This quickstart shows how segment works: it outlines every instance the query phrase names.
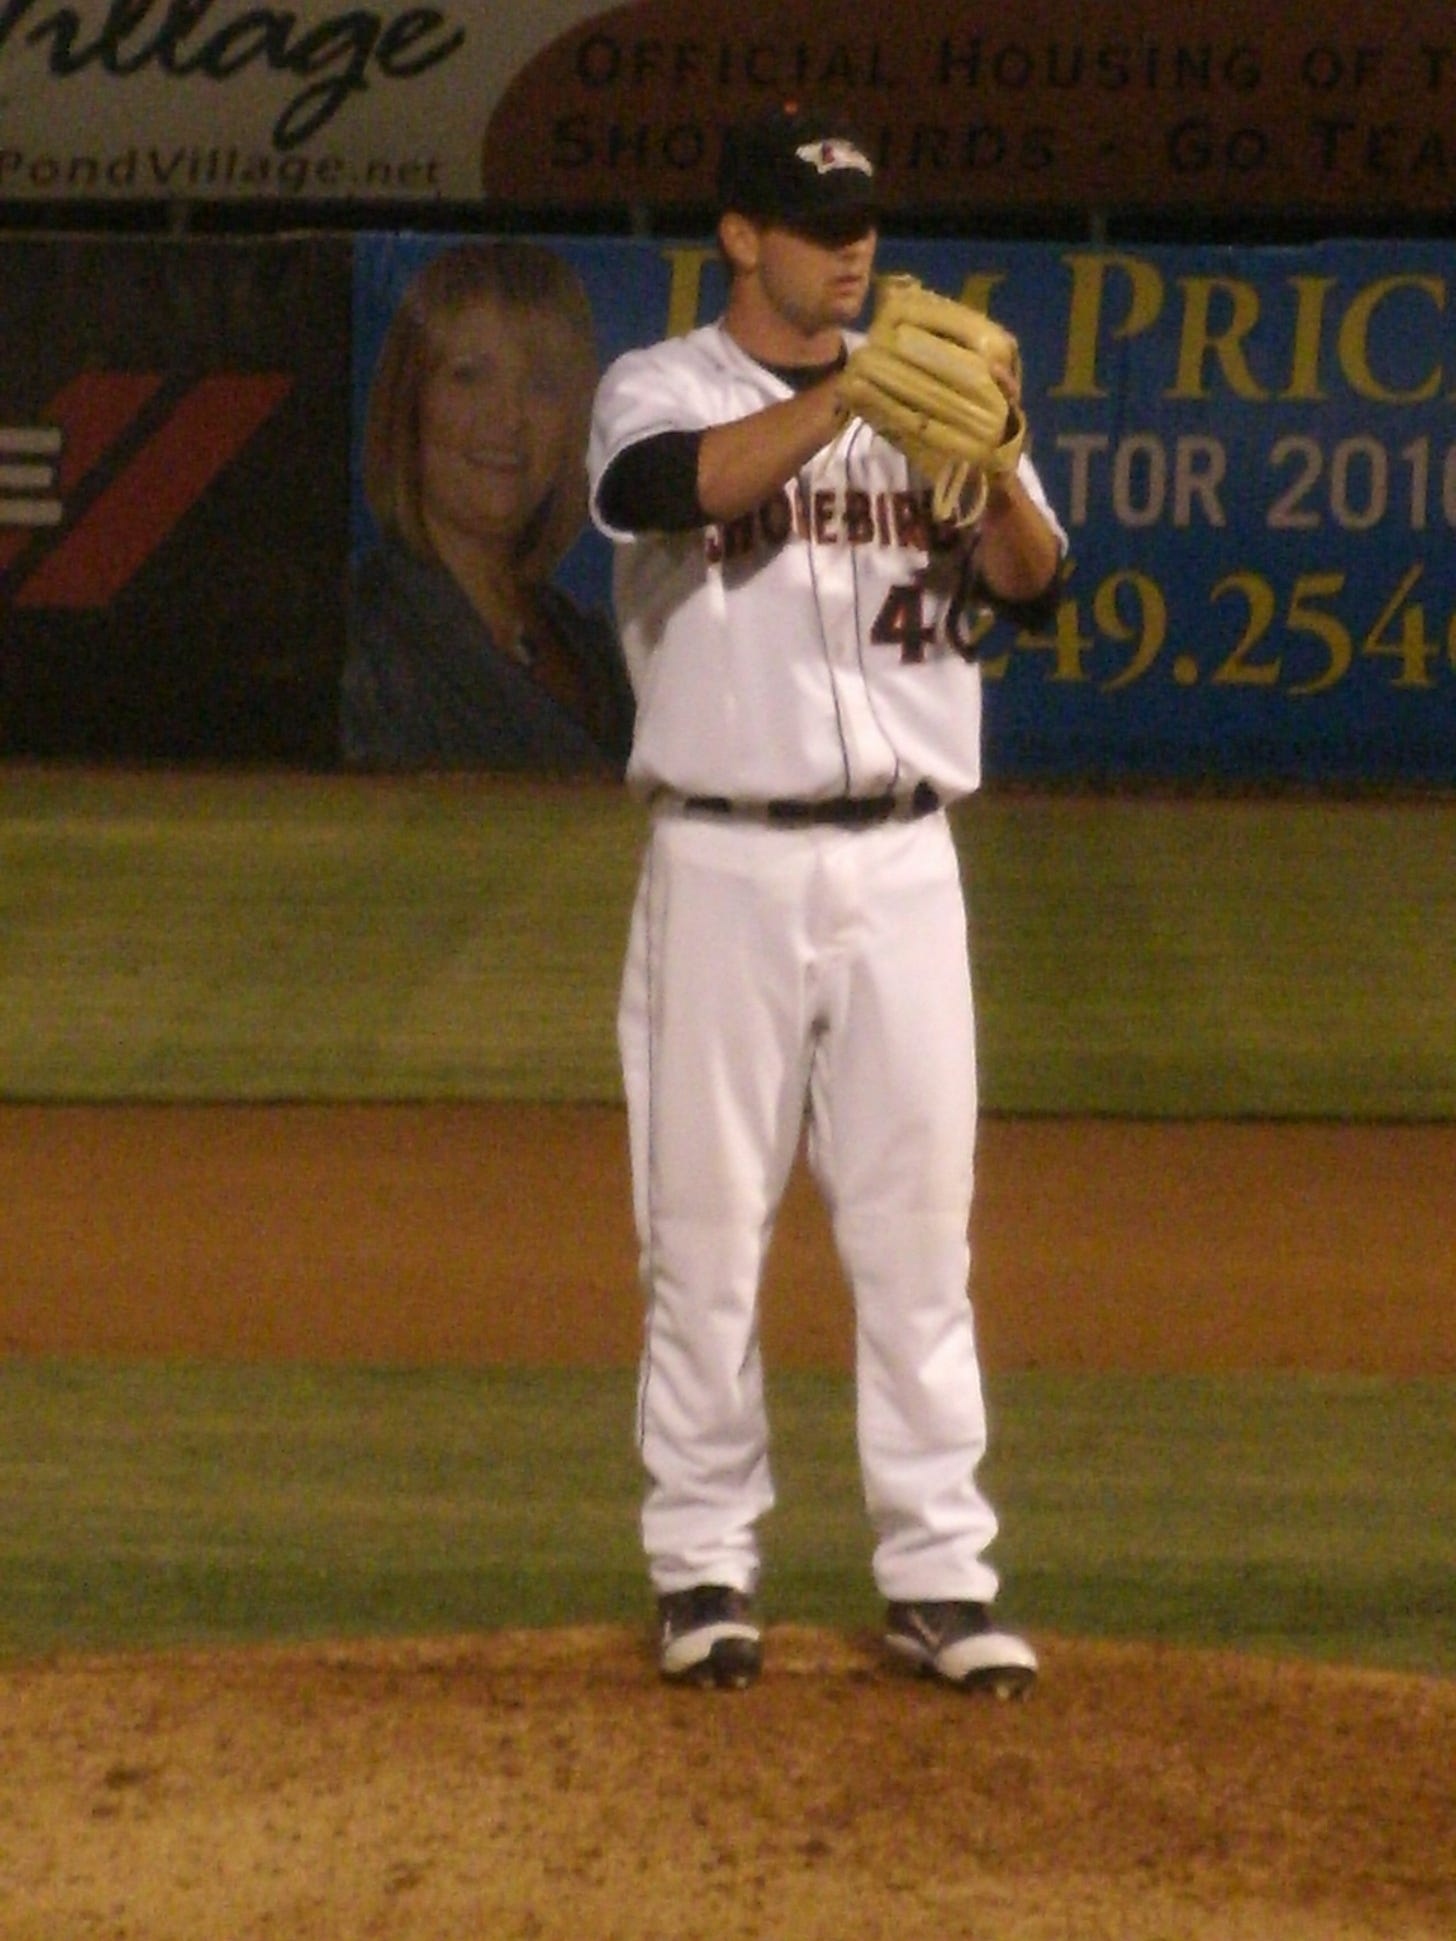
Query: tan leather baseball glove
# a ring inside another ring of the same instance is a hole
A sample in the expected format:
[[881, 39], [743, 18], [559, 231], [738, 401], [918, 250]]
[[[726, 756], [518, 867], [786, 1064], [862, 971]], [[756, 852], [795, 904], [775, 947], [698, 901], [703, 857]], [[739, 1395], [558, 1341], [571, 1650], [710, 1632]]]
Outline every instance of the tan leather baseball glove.
[[1015, 337], [980, 311], [928, 289], [913, 275], [891, 275], [879, 279], [873, 318], [866, 342], [849, 355], [840, 384], [839, 399], [846, 415], [857, 415], [896, 446], [931, 483], [933, 516], [960, 527], [974, 522], [983, 509], [990, 480], [1014, 470], [1027, 433], [1020, 405], [1020, 359]]

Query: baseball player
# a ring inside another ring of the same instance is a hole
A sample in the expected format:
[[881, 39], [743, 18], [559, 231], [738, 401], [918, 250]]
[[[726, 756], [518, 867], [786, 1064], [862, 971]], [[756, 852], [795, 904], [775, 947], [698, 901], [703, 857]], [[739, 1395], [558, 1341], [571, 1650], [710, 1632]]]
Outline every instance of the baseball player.
[[917, 463], [865, 419], [896, 425], [854, 324], [869, 294], [878, 231], [872, 163], [838, 126], [788, 108], [733, 132], [724, 148], [718, 233], [730, 284], [722, 320], [615, 360], [597, 391], [589, 456], [593, 519], [614, 543], [614, 604], [638, 706], [628, 782], [652, 808], [625, 963], [618, 1019], [646, 1311], [637, 1426], [647, 1480], [641, 1529], [658, 1610], [659, 1668], [672, 1681], [741, 1688], [760, 1673], [758, 1523], [773, 1501], [757, 1315], [764, 1253], [802, 1132], [854, 1301], [858, 1447], [889, 1650], [908, 1665], [962, 1687], [1019, 1696], [1037, 1672], [1033, 1649], [991, 1618], [999, 1580], [985, 1554], [998, 1526], [975, 1477], [987, 1430], [967, 1278], [977, 1087], [965, 909], [947, 806], [978, 786], [981, 684], [965, 629], [984, 605], [1043, 623], [1054, 609], [1066, 538], [1022, 449], [1014, 343], [1002, 333], [991, 367], [991, 430], [934, 480], [940, 446], [903, 431]]

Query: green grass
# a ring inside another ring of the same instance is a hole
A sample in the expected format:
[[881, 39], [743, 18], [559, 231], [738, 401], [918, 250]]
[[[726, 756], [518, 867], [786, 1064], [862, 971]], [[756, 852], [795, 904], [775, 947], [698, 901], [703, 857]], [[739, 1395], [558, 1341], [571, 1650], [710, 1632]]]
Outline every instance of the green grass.
[[1313, 799], [984, 798], [967, 811], [964, 850], [971, 892], [988, 1102], [1002, 1112], [1068, 1111], [1137, 1116], [1262, 1116], [1445, 1119], [1456, 1113], [1456, 802], [1319, 801]]
[[1456, 1611], [1451, 1598], [1451, 1530], [1456, 1527], [1456, 1386], [1344, 1377], [1147, 1378], [1037, 1374], [1013, 1379], [1004, 1389], [988, 1478], [1006, 1521], [1002, 1556], [1018, 1596], [1052, 1629], [1160, 1638], [1456, 1673]]
[[0, 792], [0, 1096], [35, 1099], [602, 1098], [617, 1091], [611, 993], [625, 933], [640, 822], [619, 792], [519, 790], [445, 780], [387, 783], [302, 777], [99, 776], [9, 773]]
[[[285, 775], [192, 776], [7, 770], [0, 781], [0, 1099], [406, 1098], [614, 1099], [618, 1094], [614, 1001], [644, 819], [615, 788], [534, 788], [460, 777], [389, 781]], [[971, 894], [986, 1109], [1006, 1113], [1444, 1118], [1456, 1114], [1456, 804], [984, 795], [955, 821]]]
[[0, 1651], [467, 1628], [624, 1614], [638, 1605], [630, 1378], [619, 1371], [599, 1376], [133, 1365], [11, 1361], [0, 1373]]
[[[318, 1636], [435, 1634], [505, 1625], [643, 1621], [647, 1602], [635, 1522], [641, 1483], [632, 1442], [632, 1373], [328, 1370], [6, 1361], [0, 1371], [0, 1654]], [[1028, 1625], [1070, 1634], [1152, 1638], [1456, 1674], [1448, 1534], [1456, 1524], [1456, 1387], [1358, 1379], [1003, 1377], [991, 1387], [994, 1442], [985, 1477], [1004, 1519], [997, 1552], [1013, 1614]], [[858, 1629], [877, 1617], [855, 1459], [849, 1383], [836, 1376], [776, 1373], [769, 1383], [780, 1503], [765, 1523], [768, 1616]]]

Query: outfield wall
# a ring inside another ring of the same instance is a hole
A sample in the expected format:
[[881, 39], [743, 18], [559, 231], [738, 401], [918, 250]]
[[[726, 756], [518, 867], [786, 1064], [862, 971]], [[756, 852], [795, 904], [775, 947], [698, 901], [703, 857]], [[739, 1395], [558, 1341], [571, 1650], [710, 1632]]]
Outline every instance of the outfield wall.
[[[1340, 240], [1297, 248], [1115, 247], [886, 237], [879, 261], [988, 304], [1023, 340], [1033, 453], [1071, 541], [1065, 595], [1053, 630], [1030, 637], [961, 607], [934, 643], [882, 628], [884, 653], [956, 652], [979, 659], [987, 681], [987, 770], [995, 779], [1449, 785], [1456, 776], [1456, 346], [1456, 243]], [[357, 484], [360, 427], [382, 332], [416, 270], [460, 237], [384, 234], [259, 240], [50, 238], [0, 241], [0, 756], [333, 765], [349, 566], [375, 539]], [[554, 237], [588, 288], [602, 357], [716, 315], [723, 289], [709, 241]], [[806, 520], [785, 500], [786, 544], [892, 544], [896, 509], [851, 502]], [[588, 607], [609, 605], [607, 547], [588, 530], [560, 568], [561, 585]]]

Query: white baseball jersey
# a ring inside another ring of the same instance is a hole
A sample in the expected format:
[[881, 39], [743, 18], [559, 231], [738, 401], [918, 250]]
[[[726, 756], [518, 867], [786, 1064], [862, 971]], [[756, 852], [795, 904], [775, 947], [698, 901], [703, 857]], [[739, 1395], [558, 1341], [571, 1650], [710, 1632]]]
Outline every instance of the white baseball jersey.
[[[745, 800], [907, 794], [926, 780], [949, 802], [980, 782], [981, 676], [971, 656], [984, 610], [967, 591], [965, 537], [930, 527], [927, 489], [896, 450], [857, 419], [752, 516], [689, 533], [632, 535], [615, 530], [602, 516], [596, 490], [613, 457], [645, 437], [733, 421], [791, 395], [787, 384], [740, 349], [720, 323], [618, 358], [598, 390], [589, 454], [594, 522], [615, 542], [615, 611], [638, 703], [637, 734], [627, 777], [637, 792], [721, 793]], [[1021, 478], [1065, 546], [1065, 539], [1030, 460], [1022, 459]]]

